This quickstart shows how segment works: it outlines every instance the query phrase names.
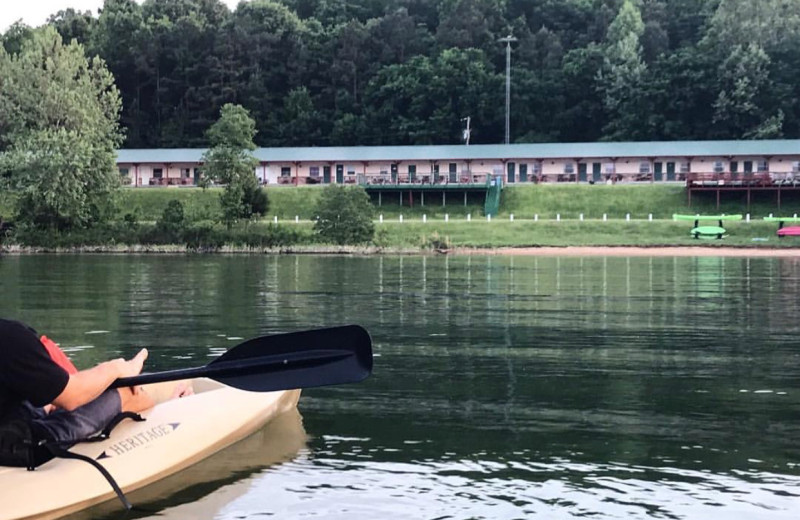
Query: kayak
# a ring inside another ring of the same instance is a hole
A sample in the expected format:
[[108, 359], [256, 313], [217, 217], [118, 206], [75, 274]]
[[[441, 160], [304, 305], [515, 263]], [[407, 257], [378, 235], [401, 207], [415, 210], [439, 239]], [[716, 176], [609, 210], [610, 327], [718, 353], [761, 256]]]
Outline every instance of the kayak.
[[693, 228], [690, 232], [691, 236], [697, 239], [721, 239], [726, 231], [724, 228], [717, 226], [700, 226]]
[[[253, 490], [268, 468], [272, 471], [282, 464], [296, 460], [307, 445], [308, 437], [304, 429], [301, 415], [296, 408], [279, 415], [253, 434], [192, 466], [126, 495], [138, 513], [144, 511], [161, 520], [212, 520], [219, 517], [223, 510]], [[123, 512], [119, 500], [109, 500], [101, 504], [70, 515], [69, 520], [90, 520], [119, 518]]]
[[[295, 408], [300, 395], [300, 389], [269, 392], [253, 392], [236, 389], [209, 379], [193, 379], [194, 395], [178, 399], [168, 399], [177, 382], [152, 384], [145, 387], [158, 403], [153, 408], [141, 414], [146, 420], [142, 422], [125, 420], [114, 429], [109, 439], [101, 442], [80, 444], [69, 450], [92, 458], [103, 465], [124, 492], [128, 493], [171, 475], [202, 460], [259, 430], [272, 419]], [[52, 519], [76, 512], [117, 497], [110, 485], [97, 469], [84, 461], [56, 458], [30, 472], [23, 468], [0, 467], [0, 520], [35, 519]]]
[[800, 226], [788, 226], [780, 228], [777, 232], [778, 237], [790, 236], [800, 236]]

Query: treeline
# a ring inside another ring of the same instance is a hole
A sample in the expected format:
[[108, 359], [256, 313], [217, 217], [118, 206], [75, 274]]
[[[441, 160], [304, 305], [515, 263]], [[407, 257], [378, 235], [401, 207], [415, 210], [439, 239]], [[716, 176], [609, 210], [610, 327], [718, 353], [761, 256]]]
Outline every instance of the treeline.
[[[455, 0], [255, 0], [240, 3], [232, 13], [220, 0], [106, 0], [98, 17], [70, 10], [56, 13], [49, 22], [68, 41], [74, 38], [92, 55], [100, 55], [115, 78], [122, 100], [121, 122], [127, 147], [188, 147], [208, 145], [205, 133], [226, 102], [245, 106], [257, 123], [256, 145], [268, 146], [451, 144], [462, 142], [463, 118], [472, 118], [471, 143], [503, 143], [505, 128], [505, 45], [497, 40], [511, 34], [518, 40], [512, 46], [511, 139], [516, 142], [565, 141], [800, 138], [800, 0]], [[17, 24], [1, 37], [6, 50], [12, 55], [30, 30]]]

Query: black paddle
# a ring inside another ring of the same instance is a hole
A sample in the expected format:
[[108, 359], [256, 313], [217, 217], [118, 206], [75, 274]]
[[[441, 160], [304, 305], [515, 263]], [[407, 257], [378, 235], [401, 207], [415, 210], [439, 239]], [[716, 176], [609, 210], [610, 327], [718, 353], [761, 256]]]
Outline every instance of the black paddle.
[[371, 338], [365, 329], [357, 325], [343, 326], [264, 336], [248, 340], [234, 347], [207, 365], [200, 367], [141, 374], [137, 376], [117, 379], [110, 387], [114, 388], [202, 377], [207, 377], [236, 388], [252, 391], [270, 391], [359, 382], [366, 378], [371, 372], [373, 363]]

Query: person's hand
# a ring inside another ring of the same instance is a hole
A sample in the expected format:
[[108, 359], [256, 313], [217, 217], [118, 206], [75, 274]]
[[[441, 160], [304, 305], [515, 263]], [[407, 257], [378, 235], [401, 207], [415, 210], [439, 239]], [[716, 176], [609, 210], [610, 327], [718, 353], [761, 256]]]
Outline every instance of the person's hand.
[[143, 368], [144, 363], [148, 356], [148, 352], [147, 349], [141, 349], [134, 357], [129, 360], [119, 359], [116, 362], [119, 372], [119, 377], [131, 377], [140, 374]]

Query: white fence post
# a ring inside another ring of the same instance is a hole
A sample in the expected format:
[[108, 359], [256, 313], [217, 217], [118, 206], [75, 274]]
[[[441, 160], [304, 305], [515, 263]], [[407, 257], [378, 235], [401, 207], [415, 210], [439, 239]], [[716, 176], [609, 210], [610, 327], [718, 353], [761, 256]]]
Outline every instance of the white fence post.
[[491, 214], [487, 214], [486, 216], [487, 218], [487, 222], [490, 222], [491, 220]]
[[561, 219], [560, 214], [557, 214], [556, 217], [556, 221], [560, 221]]
[[584, 220], [584, 214], [582, 213], [580, 213], [579, 218], [579, 219], [582, 223]]
[[630, 213], [627, 213], [626, 216], [626, 221], [630, 221]]
[[278, 222], [278, 217], [276, 216], [274, 216], [274, 220], [273, 218], [275, 224], [279, 223]]
[[383, 214], [380, 214], [379, 217], [379, 222], [382, 223], [383, 223]]
[[470, 222], [471, 220], [471, 214], [467, 214], [467, 221]]
[[403, 215], [399, 215], [399, 222], [402, 223], [403, 221]]
[[511, 222], [515, 221], [514, 220], [514, 215], [512, 214], [510, 214], [510, 218], [509, 216]]
[[649, 214], [648, 219], [650, 221], [654, 220], [653, 219], [653, 215], [651, 214], [653, 213]]
[[299, 223], [299, 216], [296, 215], [295, 219], [295, 223]]
[[603, 220], [604, 222], [607, 221], [607, 214], [604, 213], [603, 216]]
[[540, 215], [536, 214], [534, 216], [534, 222], [538, 222], [539, 218], [539, 216]]
[[426, 223], [427, 221], [427, 216], [425, 213], [423, 216], [423, 223]]
[[446, 221], [444, 222], [449, 222], [449, 214], [445, 214], [444, 220]]

